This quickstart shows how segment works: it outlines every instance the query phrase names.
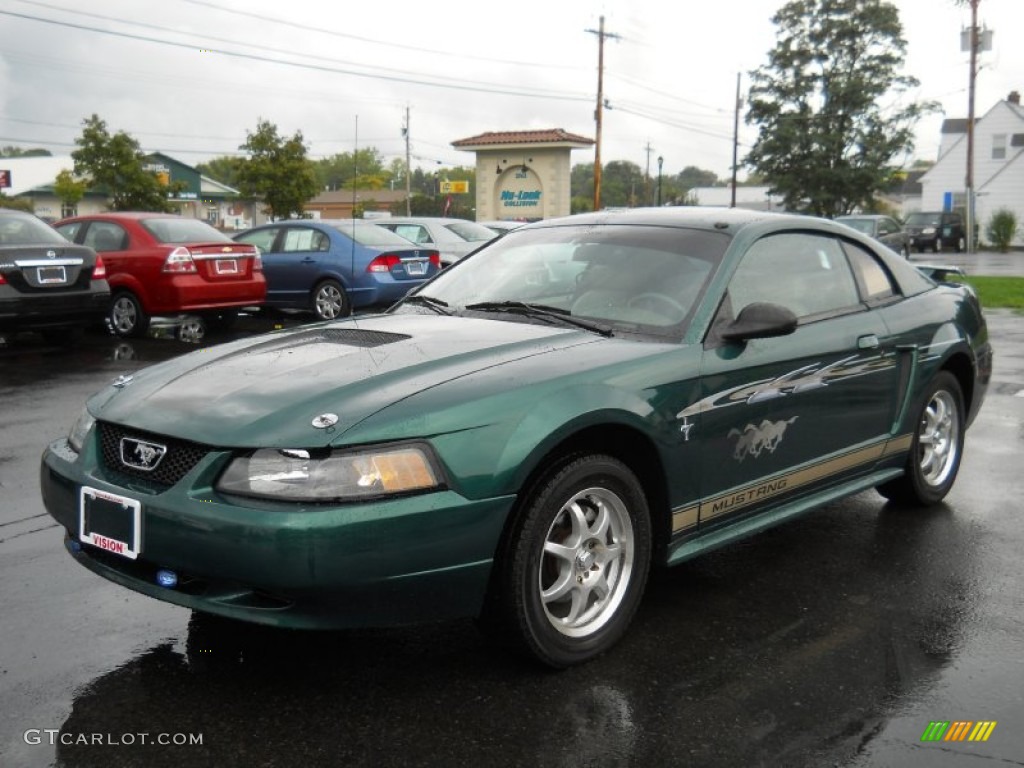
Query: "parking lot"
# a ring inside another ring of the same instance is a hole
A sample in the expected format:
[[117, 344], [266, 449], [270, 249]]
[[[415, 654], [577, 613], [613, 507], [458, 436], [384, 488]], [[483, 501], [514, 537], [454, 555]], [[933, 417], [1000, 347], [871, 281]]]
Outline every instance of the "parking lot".
[[[630, 634], [611, 654], [562, 673], [547, 672], [486, 645], [471, 621], [376, 631], [305, 633], [231, 627], [129, 592], [88, 573], [68, 557], [38, 495], [38, 460], [44, 444], [65, 434], [86, 396], [117, 376], [194, 348], [168, 337], [127, 341], [90, 333], [74, 348], [49, 347], [30, 337], [0, 346], [0, 570], [4, 640], [0, 647], [0, 697], [7, 713], [0, 739], [0, 765], [304, 765], [435, 765], [960, 766], [984, 759], [1012, 765], [1024, 762], [1024, 629], [1021, 590], [1020, 458], [1024, 434], [1024, 318], [998, 310], [988, 314], [997, 361], [989, 398], [969, 436], [960, 478], [944, 505], [924, 512], [888, 507], [876, 493], [865, 493], [752, 539], [655, 576]], [[985, 743], [920, 741], [930, 721], [997, 721]], [[296, 320], [251, 317], [232, 332], [242, 335]]]

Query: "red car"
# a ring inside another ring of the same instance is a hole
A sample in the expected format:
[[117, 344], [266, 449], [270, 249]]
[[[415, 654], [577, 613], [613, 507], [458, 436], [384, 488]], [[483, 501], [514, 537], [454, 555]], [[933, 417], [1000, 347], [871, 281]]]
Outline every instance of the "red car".
[[229, 322], [237, 308], [262, 304], [267, 293], [260, 254], [255, 246], [235, 242], [203, 221], [170, 214], [142, 212], [111, 212], [69, 218], [55, 223], [55, 228], [71, 242], [90, 246], [100, 254], [106, 267], [111, 296], [108, 318], [113, 331], [119, 336], [140, 336], [145, 334], [153, 316], [198, 315], [208, 321]]

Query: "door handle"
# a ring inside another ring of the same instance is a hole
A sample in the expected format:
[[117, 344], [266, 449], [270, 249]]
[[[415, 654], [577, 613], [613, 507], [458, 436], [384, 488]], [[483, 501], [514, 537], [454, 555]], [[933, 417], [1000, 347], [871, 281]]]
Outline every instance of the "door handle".
[[877, 349], [881, 346], [878, 337], [874, 334], [867, 334], [859, 337], [857, 341], [858, 348], [863, 350], [872, 349]]

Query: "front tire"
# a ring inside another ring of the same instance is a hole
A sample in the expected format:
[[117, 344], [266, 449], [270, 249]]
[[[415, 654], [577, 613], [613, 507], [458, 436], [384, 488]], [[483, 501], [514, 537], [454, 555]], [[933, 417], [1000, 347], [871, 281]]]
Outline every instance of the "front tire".
[[149, 327], [150, 318], [146, 313], [137, 297], [131, 291], [121, 291], [114, 294], [108, 313], [108, 320], [113, 331], [119, 337], [139, 337], [144, 336]]
[[965, 424], [963, 398], [959, 383], [951, 373], [944, 371], [938, 374], [927, 391], [917, 422], [917, 427], [908, 457], [904, 475], [878, 487], [878, 491], [885, 497], [895, 502], [915, 506], [935, 505], [945, 497], [954, 484], [962, 458]]
[[351, 315], [351, 304], [344, 288], [340, 283], [334, 280], [324, 280], [316, 286], [313, 293], [312, 306], [314, 312], [320, 320], [332, 320]]
[[651, 523], [645, 495], [634, 473], [616, 458], [596, 454], [574, 458], [543, 479], [526, 500], [504, 556], [498, 561], [501, 581], [496, 609], [501, 626], [515, 645], [550, 667], [562, 668], [587, 661], [610, 649], [624, 634], [637, 609], [645, 587], [651, 561]]

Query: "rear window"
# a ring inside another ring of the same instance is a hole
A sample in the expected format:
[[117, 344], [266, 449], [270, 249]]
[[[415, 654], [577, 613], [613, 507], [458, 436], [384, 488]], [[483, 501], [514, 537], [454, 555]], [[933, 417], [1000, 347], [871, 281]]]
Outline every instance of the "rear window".
[[495, 232], [487, 227], [473, 222], [453, 222], [445, 225], [447, 229], [454, 233], [462, 239], [471, 242], [484, 242], [495, 238]]
[[59, 233], [49, 225], [31, 214], [20, 215], [14, 214], [0, 215], [0, 245], [67, 245], [67, 240]]
[[343, 234], [353, 239], [361, 245], [372, 246], [385, 246], [406, 247], [410, 246], [410, 241], [390, 230], [376, 224], [353, 221], [344, 221], [332, 224], [333, 227]]
[[210, 242], [232, 242], [230, 238], [208, 224], [198, 219], [178, 218], [153, 218], [141, 220], [140, 224], [160, 242], [172, 244]]

